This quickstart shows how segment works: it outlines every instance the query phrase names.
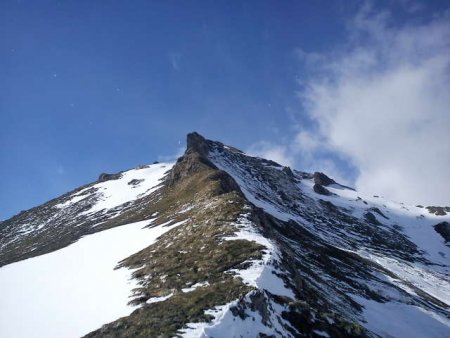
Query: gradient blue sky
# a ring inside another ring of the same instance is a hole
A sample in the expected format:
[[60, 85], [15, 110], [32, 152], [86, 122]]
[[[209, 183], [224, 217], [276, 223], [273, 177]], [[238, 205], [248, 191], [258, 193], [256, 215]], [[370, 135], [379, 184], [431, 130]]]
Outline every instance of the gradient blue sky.
[[[326, 132], [311, 112], [317, 103], [311, 102], [311, 92], [306, 92], [308, 105], [302, 104], [302, 88], [321, 79], [325, 64], [341, 63], [346, 53], [353, 53], [359, 43], [364, 45], [364, 34], [354, 37], [355, 26], [361, 13], [365, 13], [364, 26], [381, 13], [389, 13], [389, 30], [428, 25], [433, 18], [448, 10], [448, 2], [385, 1], [367, 2], [346, 0], [336, 1], [55, 1], [34, 0], [4, 1], [0, 4], [0, 219], [4, 219], [97, 178], [101, 172], [114, 172], [176, 155], [184, 145], [186, 133], [195, 130], [210, 138], [283, 161], [300, 169], [314, 167], [314, 160], [332, 162], [331, 171], [351, 183], [356, 182], [364, 167], [350, 150], [330, 147], [336, 140], [324, 142]], [[305, 150], [305, 144], [311, 144], [312, 154]], [[292, 147], [306, 136], [299, 148]], [[320, 135], [318, 141], [310, 135]], [[441, 20], [448, 23], [448, 15]]]

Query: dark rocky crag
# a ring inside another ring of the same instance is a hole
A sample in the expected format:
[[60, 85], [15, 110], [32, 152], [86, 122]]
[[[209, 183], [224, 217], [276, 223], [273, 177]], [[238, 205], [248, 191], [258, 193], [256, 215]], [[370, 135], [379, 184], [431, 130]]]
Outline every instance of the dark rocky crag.
[[450, 242], [450, 223], [444, 221], [439, 223], [434, 226], [435, 231], [439, 233], [444, 239], [446, 242]]

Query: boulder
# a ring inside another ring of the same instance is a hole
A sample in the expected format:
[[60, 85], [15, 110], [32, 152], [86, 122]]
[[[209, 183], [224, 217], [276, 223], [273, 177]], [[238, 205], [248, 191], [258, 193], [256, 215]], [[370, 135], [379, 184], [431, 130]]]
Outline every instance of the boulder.
[[426, 209], [427, 209], [429, 213], [434, 214], [438, 216], [443, 216], [447, 215], [447, 212], [450, 212], [450, 207], [432, 206], [427, 206]]
[[317, 194], [328, 196], [332, 195], [332, 193], [323, 186], [319, 184], [314, 184], [313, 189]]
[[315, 172], [313, 175], [314, 183], [319, 185], [326, 186], [327, 186], [331, 184], [336, 184], [336, 182], [332, 179], [328, 177], [328, 176], [321, 172]]
[[450, 223], [444, 221], [444, 222], [439, 223], [434, 226], [435, 231], [439, 233], [444, 239], [446, 242], [450, 242]]
[[111, 174], [105, 173], [101, 173], [98, 179], [99, 182], [102, 182], [110, 180], [115, 180], [120, 178], [121, 177], [121, 173]]
[[134, 186], [141, 184], [140, 183], [144, 181], [144, 179], [133, 179], [126, 184]]

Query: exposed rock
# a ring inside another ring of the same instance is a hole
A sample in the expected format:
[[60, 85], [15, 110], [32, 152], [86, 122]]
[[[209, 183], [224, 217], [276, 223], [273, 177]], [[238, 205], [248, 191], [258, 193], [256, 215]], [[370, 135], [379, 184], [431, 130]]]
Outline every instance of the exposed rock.
[[196, 152], [197, 153], [201, 156], [206, 158], [209, 152], [209, 149], [208, 144], [205, 138], [196, 132], [192, 132], [187, 135], [187, 148], [186, 153], [192, 152]]
[[364, 214], [365, 219], [370, 223], [376, 225], [381, 225], [381, 224], [377, 219], [374, 214], [370, 213], [372, 212], [368, 212]]
[[332, 203], [328, 201], [322, 200], [320, 199], [319, 201], [322, 206], [329, 212], [333, 212], [334, 213], [339, 212], [339, 209]]
[[317, 194], [328, 196], [332, 195], [332, 193], [327, 189], [323, 186], [319, 184], [315, 183], [313, 187], [314, 192], [319, 193]]
[[211, 169], [218, 169], [207, 157], [209, 152], [209, 148], [207, 140], [197, 133], [194, 132], [187, 135], [187, 149], [183, 156], [180, 157], [171, 171], [170, 178], [168, 182], [168, 186], [172, 186], [184, 178], [192, 174], [198, 173], [208, 168]]
[[374, 212], [375, 212], [381, 216], [386, 219], [390, 219], [387, 216], [382, 213], [380, 209], [376, 207], [373, 207], [368, 210], [370, 210]]
[[286, 166], [281, 170], [290, 178], [296, 180], [295, 176], [292, 170], [291, 169], [291, 168]]
[[232, 192], [234, 191], [240, 193], [238, 194], [242, 194], [240, 187], [232, 177], [224, 171], [220, 170], [214, 173], [216, 174], [211, 175], [211, 179], [216, 180], [220, 183], [219, 188], [216, 192], [218, 194], [222, 194]]
[[427, 206], [426, 209], [430, 212], [428, 213], [434, 214], [440, 216], [445, 216], [447, 213], [448, 211], [450, 214], [450, 207], [432, 206]]
[[115, 180], [120, 178], [121, 177], [121, 173], [111, 174], [105, 173], [101, 173], [98, 179], [99, 182], [102, 182], [110, 180]]
[[444, 239], [446, 242], [450, 242], [450, 223], [444, 221], [444, 222], [439, 223], [434, 226], [435, 231], [439, 233]]
[[177, 162], [171, 171], [170, 178], [167, 185], [172, 186], [182, 179], [192, 174], [200, 172], [206, 168], [217, 169], [215, 165], [211, 163], [208, 159], [202, 156], [192, 148], [188, 153], [188, 151], [181, 157], [177, 161]]
[[134, 179], [130, 181], [126, 184], [135, 186], [137, 185], [144, 181], [143, 179]]
[[[265, 164], [265, 165], [277, 167], [282, 167], [281, 165], [272, 160], [269, 160], [261, 158], [261, 163]], [[244, 153], [243, 152], [239, 150], [240, 153]]]
[[315, 172], [313, 175], [314, 183], [319, 185], [326, 186], [327, 186], [331, 184], [336, 184], [336, 182], [332, 179], [328, 177], [328, 176], [321, 172]]

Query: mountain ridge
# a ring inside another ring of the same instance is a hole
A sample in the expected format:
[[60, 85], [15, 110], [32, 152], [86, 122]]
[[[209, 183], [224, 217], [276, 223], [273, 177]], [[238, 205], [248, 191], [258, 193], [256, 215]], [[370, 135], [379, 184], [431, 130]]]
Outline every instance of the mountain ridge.
[[[428, 324], [430, 332], [422, 327], [420, 333], [448, 333], [449, 299], [444, 296], [450, 289], [449, 277], [448, 247], [433, 226], [447, 221], [447, 215], [422, 214], [425, 208], [407, 210], [379, 198], [362, 199], [354, 189], [339, 184], [322, 173], [306, 173], [282, 166], [272, 161], [249, 156], [239, 150], [216, 141], [209, 141], [196, 132], [188, 134], [186, 153], [173, 164], [157, 164], [122, 172], [112, 180], [100, 180], [82, 187], [9, 220], [0, 228], [0, 266], [56, 251], [97, 233], [135, 222], [151, 221], [146, 226], [151, 229], [172, 227], [151, 245], [118, 262], [117, 269], [129, 269], [138, 285], [132, 293], [131, 304], [135, 308], [129, 315], [115, 320], [90, 333], [86, 337], [152, 336], [219, 337], [239, 336], [288, 337], [310, 336], [353, 337], [414, 334], [414, 330], [381, 323], [394, 315], [400, 318], [406, 314]], [[430, 243], [419, 238], [425, 233], [433, 238]], [[31, 230], [22, 232], [23, 224], [29, 223]], [[118, 190], [125, 197], [114, 200]], [[381, 307], [387, 312], [384, 317], [378, 314]]]

